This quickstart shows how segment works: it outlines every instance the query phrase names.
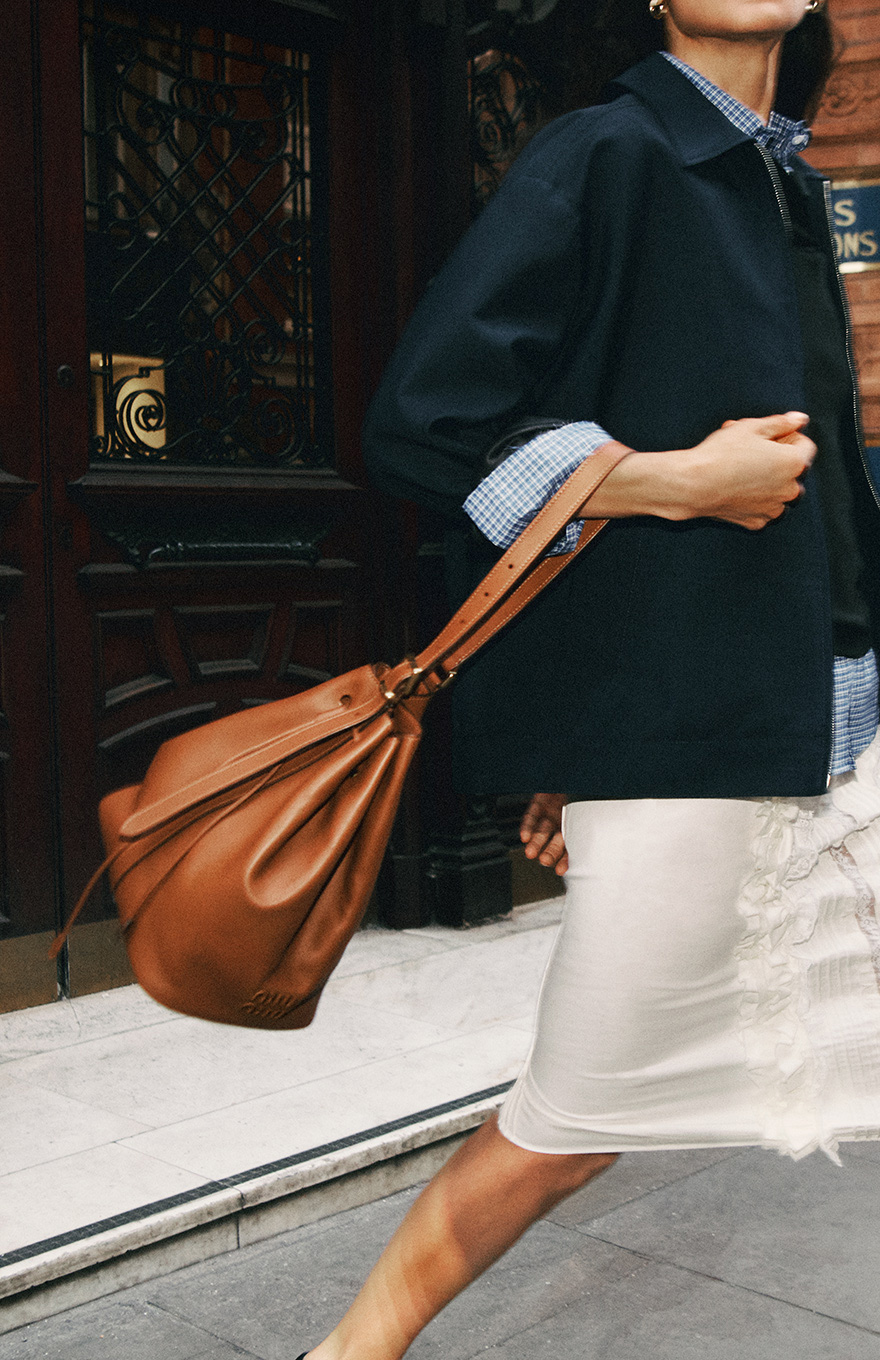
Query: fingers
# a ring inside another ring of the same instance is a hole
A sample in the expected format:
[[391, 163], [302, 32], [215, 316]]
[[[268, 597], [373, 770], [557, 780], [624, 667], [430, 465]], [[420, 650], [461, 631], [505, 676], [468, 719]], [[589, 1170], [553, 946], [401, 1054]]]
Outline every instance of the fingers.
[[[540, 856], [543, 863], [545, 853], [554, 854], [550, 848], [553, 842], [558, 840], [560, 846], [563, 844], [559, 822], [545, 817], [534, 821], [530, 830], [521, 829], [520, 835], [525, 845], [525, 853], [528, 859], [533, 859]], [[558, 848], [553, 858], [558, 858]]]
[[520, 831], [522, 841], [528, 840], [539, 822], [547, 820], [559, 827], [561, 823], [562, 809], [566, 800], [564, 795], [558, 794], [536, 793], [532, 798], [522, 819]]
[[805, 467], [810, 465], [816, 456], [816, 445], [802, 431], [809, 422], [809, 417], [803, 412], [788, 412], [788, 413], [760, 418], [747, 418], [725, 421], [720, 428], [727, 429], [738, 426], [749, 433], [796, 450], [799, 456], [803, 456]]
[[532, 799], [521, 822], [520, 838], [524, 845], [526, 858], [537, 859], [545, 867], [555, 867], [557, 873], [564, 873], [568, 862], [561, 830], [561, 815], [565, 800], [564, 795], [552, 794], [536, 794]]
[[538, 794], [532, 798], [523, 816], [520, 827], [520, 837], [523, 842], [529, 842], [537, 830], [538, 824], [547, 818], [543, 795]]
[[685, 513], [669, 514], [669, 518], [709, 517], [757, 531], [782, 515], [787, 505], [803, 495], [802, 478], [816, 457], [816, 445], [803, 431], [809, 420], [805, 412], [791, 411], [764, 417], [748, 417], [726, 422], [692, 450], [683, 451], [681, 464], [672, 464], [672, 479], [681, 475], [680, 501]]
[[549, 868], [558, 866], [559, 861], [567, 852], [561, 832], [557, 831], [548, 838], [541, 849], [536, 842], [531, 842], [525, 848], [526, 857], [530, 859], [537, 858], [540, 864]]
[[747, 420], [752, 425], [754, 432], [762, 437], [773, 440], [781, 440], [788, 436], [804, 429], [809, 422], [809, 416], [803, 412], [791, 411], [783, 414]]
[[766, 507], [760, 514], [746, 515], [740, 518], [734, 517], [729, 521], [742, 527], [751, 530], [759, 530], [764, 528], [771, 522], [781, 517], [788, 504], [797, 500], [805, 494], [805, 488], [796, 481], [790, 490], [780, 493], [777, 503]]
[[534, 820], [529, 830], [521, 826], [520, 837], [524, 843], [526, 856], [531, 859], [537, 857], [556, 832], [554, 825], [547, 819]]
[[750, 530], [759, 530], [764, 528], [771, 522], [780, 518], [783, 514], [788, 504], [795, 501], [804, 494], [804, 488], [796, 483], [793, 489], [789, 492], [781, 493], [776, 503], [763, 508], [760, 513], [755, 513], [738, 518], [732, 518], [730, 521]]
[[803, 471], [811, 465], [817, 455], [817, 447], [813, 441], [803, 434], [794, 433], [776, 440], [774, 442], [791, 450], [798, 458], [803, 460]]

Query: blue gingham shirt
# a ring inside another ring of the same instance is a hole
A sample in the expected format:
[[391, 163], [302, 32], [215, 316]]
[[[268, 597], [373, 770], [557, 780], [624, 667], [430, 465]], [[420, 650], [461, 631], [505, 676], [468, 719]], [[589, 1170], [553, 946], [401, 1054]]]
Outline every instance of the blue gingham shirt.
[[805, 122], [792, 120], [773, 111], [767, 124], [753, 111], [684, 62], [664, 51], [665, 58], [691, 81], [710, 102], [740, 131], [760, 145], [766, 148], [780, 165], [787, 169], [794, 156], [804, 151], [810, 141], [811, 133]]
[[[475, 488], [464, 503], [464, 509], [480, 530], [498, 547], [509, 547], [541, 508], [559, 489], [584, 458], [609, 441], [611, 437], [597, 423], [585, 421], [572, 423], [539, 435], [513, 452]], [[557, 544], [551, 549], [552, 553], [570, 551], [576, 546], [583, 521], [572, 521]]]
[[[483, 533], [498, 547], [509, 547], [541, 507], [556, 492], [579, 463], [612, 437], [595, 421], [572, 422], [561, 429], [543, 433], [516, 450], [473, 491], [463, 505], [466, 512]], [[868, 747], [878, 729], [878, 674], [873, 651], [862, 658], [834, 658], [832, 747], [829, 776], [853, 770], [856, 758]], [[767, 124], [753, 111], [678, 58], [663, 54], [735, 127], [767, 150], [784, 169], [789, 169], [793, 158], [805, 149], [811, 136], [806, 124], [772, 112]], [[550, 552], [567, 552], [576, 546], [583, 521], [573, 521]]]

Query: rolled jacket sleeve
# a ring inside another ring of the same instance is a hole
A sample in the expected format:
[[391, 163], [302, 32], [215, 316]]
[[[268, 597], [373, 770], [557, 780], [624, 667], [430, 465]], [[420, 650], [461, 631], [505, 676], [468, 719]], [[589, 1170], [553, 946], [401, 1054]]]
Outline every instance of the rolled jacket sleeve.
[[[485, 452], [522, 413], [556, 415], [529, 408], [561, 352], [579, 300], [584, 258], [582, 216], [558, 187], [542, 180], [518, 162], [427, 290], [390, 361], [364, 426], [364, 455], [371, 478], [383, 491], [410, 498], [452, 517], [461, 519], [463, 503], [480, 479]], [[531, 163], [530, 146], [520, 159]]]
[[[556, 493], [579, 464], [612, 437], [595, 422], [573, 422], [559, 429], [548, 431], [534, 437], [513, 452], [477, 486], [464, 502], [463, 509], [480, 531], [496, 546], [506, 548], [512, 544], [542, 506]], [[574, 550], [584, 521], [573, 521], [550, 553], [558, 553]]]

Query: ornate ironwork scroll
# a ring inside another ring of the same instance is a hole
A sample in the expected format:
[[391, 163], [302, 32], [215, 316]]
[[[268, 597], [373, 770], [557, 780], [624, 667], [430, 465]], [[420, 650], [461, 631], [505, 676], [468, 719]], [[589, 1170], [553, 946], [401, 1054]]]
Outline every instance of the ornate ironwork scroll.
[[320, 56], [160, 17], [145, 8], [84, 0], [82, 18], [85, 84], [87, 257], [94, 404], [92, 462], [290, 468], [319, 468], [331, 462], [331, 400], [329, 367], [322, 95], [326, 81]]
[[320, 558], [320, 544], [329, 531], [329, 526], [301, 516], [295, 522], [281, 512], [271, 515], [262, 507], [257, 513], [237, 506], [234, 513], [202, 507], [198, 518], [187, 505], [144, 508], [139, 506], [136, 514], [127, 514], [124, 507], [102, 506], [93, 516], [106, 536], [118, 545], [129, 562], [138, 567], [171, 563], [184, 565], [201, 562], [234, 562], [281, 561], [313, 566]]
[[497, 188], [513, 161], [543, 121], [542, 87], [519, 58], [496, 49], [491, 49], [472, 59], [469, 69], [474, 206], [477, 210], [485, 204]]

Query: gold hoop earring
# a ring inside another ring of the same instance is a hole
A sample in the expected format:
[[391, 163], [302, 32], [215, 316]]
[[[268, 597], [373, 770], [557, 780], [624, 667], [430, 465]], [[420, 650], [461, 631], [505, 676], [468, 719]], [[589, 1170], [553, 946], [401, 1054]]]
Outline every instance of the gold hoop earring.
[[[664, 0], [650, 0], [649, 5], [649, 14], [655, 18], [662, 18], [667, 12], [667, 6]], [[811, 0], [811, 3], [819, 3], [819, 0]]]

